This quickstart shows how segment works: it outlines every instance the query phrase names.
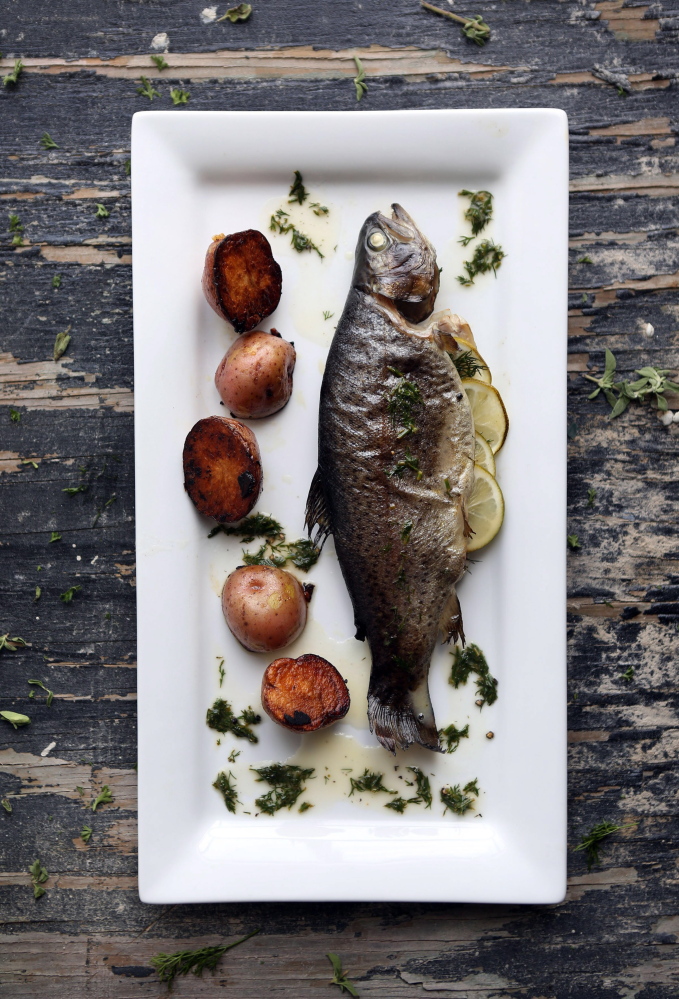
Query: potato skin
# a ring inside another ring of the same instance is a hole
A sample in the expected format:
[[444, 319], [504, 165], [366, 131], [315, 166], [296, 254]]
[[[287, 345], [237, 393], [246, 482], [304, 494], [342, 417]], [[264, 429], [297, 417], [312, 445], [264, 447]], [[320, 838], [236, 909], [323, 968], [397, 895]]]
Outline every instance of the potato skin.
[[215, 376], [215, 385], [224, 404], [234, 416], [241, 418], [260, 418], [272, 415], [284, 407], [291, 397], [296, 353], [293, 345], [279, 336], [276, 332], [252, 331], [241, 336], [232, 345], [218, 366]]
[[240, 566], [227, 577], [222, 593], [222, 608], [227, 625], [238, 641], [247, 649], [254, 652], [267, 652], [283, 648], [296, 639], [304, 629], [307, 618], [307, 597], [302, 586], [294, 576], [283, 569], [265, 566]]
[[269, 717], [282, 726], [295, 732], [311, 732], [330, 725], [344, 717], [349, 710], [350, 700], [348, 689], [343, 679], [335, 667], [321, 656], [306, 653], [296, 659], [282, 658], [273, 661], [267, 668], [263, 677], [261, 693], [262, 705]]
[[183, 452], [184, 486], [192, 501], [202, 515], [213, 518], [220, 523], [234, 523], [245, 517], [254, 507], [262, 488], [262, 469], [259, 448], [253, 431], [236, 420], [217, 416], [213, 416], [198, 421], [187, 435]]
[[270, 244], [265, 236], [257, 230], [246, 230], [231, 235], [215, 237], [207, 250], [202, 279], [202, 287], [208, 303], [218, 315], [230, 322], [238, 334], [251, 330], [276, 309], [280, 301], [282, 286], [282, 276], [280, 267], [273, 257]]

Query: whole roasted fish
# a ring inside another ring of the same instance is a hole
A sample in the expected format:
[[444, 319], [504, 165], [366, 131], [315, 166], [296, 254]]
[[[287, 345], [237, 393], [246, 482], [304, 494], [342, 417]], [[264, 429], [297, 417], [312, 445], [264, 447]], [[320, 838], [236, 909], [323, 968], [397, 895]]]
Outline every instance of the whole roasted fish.
[[332, 532], [340, 565], [353, 604], [357, 638], [368, 640], [373, 658], [368, 697], [368, 720], [380, 743], [393, 752], [414, 743], [439, 751], [439, 738], [428, 690], [428, 668], [438, 636], [464, 639], [461, 615], [455, 587], [465, 569], [468, 528], [466, 508], [474, 483], [474, 430], [470, 407], [449, 352], [456, 350], [455, 333], [469, 337], [469, 327], [448, 311], [431, 316], [440, 280], [434, 250], [404, 209], [394, 203], [392, 219], [378, 212], [366, 218], [359, 237], [352, 285], [329, 352], [320, 395], [318, 464], [307, 502], [306, 525], [319, 544]]

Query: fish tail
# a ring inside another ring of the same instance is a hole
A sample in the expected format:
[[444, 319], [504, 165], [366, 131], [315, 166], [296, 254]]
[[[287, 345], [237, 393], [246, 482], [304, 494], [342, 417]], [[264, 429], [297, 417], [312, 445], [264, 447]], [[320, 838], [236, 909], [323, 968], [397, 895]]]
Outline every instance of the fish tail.
[[423, 705], [425, 711], [417, 711], [409, 694], [401, 704], [385, 703], [377, 694], [368, 692], [368, 716], [370, 727], [381, 745], [395, 755], [396, 747], [405, 750], [412, 744], [416, 743], [434, 751], [442, 751], [432, 708], [427, 693], [427, 706]]

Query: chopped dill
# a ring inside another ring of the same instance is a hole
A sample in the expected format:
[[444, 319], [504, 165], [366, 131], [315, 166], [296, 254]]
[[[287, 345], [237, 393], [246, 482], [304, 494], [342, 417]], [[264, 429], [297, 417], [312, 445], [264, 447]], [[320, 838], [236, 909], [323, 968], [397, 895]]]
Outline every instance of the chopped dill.
[[66, 487], [61, 490], [71, 497], [79, 493], [82, 493], [88, 490], [89, 486], [85, 483], [81, 483], [76, 487]]
[[100, 804], [104, 804], [113, 802], [114, 798], [108, 785], [104, 785], [101, 790], [92, 803], [91, 808], [92, 812], [95, 812]]
[[472, 235], [460, 238], [460, 243], [465, 246], [482, 231], [491, 219], [493, 212], [493, 196], [489, 191], [481, 190], [475, 192], [464, 189], [457, 194], [470, 198], [470, 205], [464, 214], [465, 219], [470, 222]]
[[422, 772], [420, 768], [414, 766], [406, 768], [415, 776], [417, 791], [417, 799], [410, 799], [414, 802], [417, 801], [424, 804], [426, 808], [430, 808], [432, 804], [432, 796], [429, 778]]
[[51, 137], [48, 132], [44, 132], [40, 139], [40, 143], [46, 150], [53, 149], [58, 149], [59, 147], [57, 143]]
[[238, 738], [244, 738], [254, 744], [259, 742], [257, 735], [251, 730], [251, 726], [261, 722], [261, 717], [250, 708], [246, 708], [240, 715], [236, 716], [229, 702], [221, 698], [217, 698], [206, 714], [206, 724], [211, 728], [223, 734], [229, 733]]
[[180, 951], [169, 954], [162, 952], [150, 959], [150, 963], [155, 970], [160, 981], [169, 984], [170, 988], [174, 979], [178, 976], [184, 976], [190, 972], [200, 977], [205, 969], [214, 971], [220, 959], [225, 952], [243, 943], [258, 933], [260, 929], [256, 929], [240, 939], [224, 946], [210, 946], [190, 951]]
[[299, 813], [302, 813], [314, 807], [313, 804], [307, 801], [303, 801], [298, 810]]
[[407, 471], [411, 471], [415, 473], [417, 481], [421, 480], [424, 474], [419, 465], [419, 459], [411, 455], [409, 449], [406, 450], [404, 457], [398, 460], [392, 469], [385, 470], [388, 477], [395, 477], [401, 478], [405, 475]]
[[321, 552], [310, 539], [300, 539], [290, 543], [268, 539], [260, 547], [255, 553], [243, 552], [243, 560], [246, 565], [263, 565], [275, 567], [283, 567], [290, 561], [296, 567], [306, 572], [317, 562]]
[[[225, 677], [225, 670], [224, 665], [225, 659], [221, 658], [218, 666], [219, 680], [219, 686], [222, 687], [223, 681]], [[215, 658], [220, 658], [219, 656]]]
[[397, 793], [386, 788], [382, 782], [383, 774], [372, 772], [365, 768], [364, 772], [359, 778], [350, 778], [351, 789], [349, 793], [349, 797], [353, 795], [355, 791], [372, 793], [383, 792], [394, 795]]
[[2, 78], [4, 87], [13, 86], [17, 84], [19, 77], [22, 72], [24, 67], [21, 59], [16, 59], [12, 70]]
[[279, 522], [267, 514], [258, 513], [245, 518], [236, 525], [217, 524], [208, 535], [209, 539], [220, 533], [241, 537], [244, 543], [249, 543], [257, 537], [277, 538], [283, 536], [283, 528]]
[[630, 665], [625, 672], [618, 676], [623, 679], [627, 682], [631, 682], [635, 676], [635, 672], [634, 667]]
[[[50, 707], [53, 701], [54, 696], [53, 692], [46, 687], [42, 681], [38, 680], [27, 680], [28, 684], [37, 686], [43, 690], [47, 693], [46, 705]], [[31, 690], [31, 696], [35, 693]]]
[[457, 355], [448, 352], [450, 357], [458, 372], [461, 379], [468, 378], [473, 378], [479, 371], [486, 370], [487, 366], [481, 363], [477, 358], [472, 351], [467, 351]]
[[237, 759], [237, 757], [241, 755], [243, 751], [233, 748], [227, 758], [228, 762], [235, 763]]
[[416, 383], [410, 380], [396, 368], [388, 367], [388, 371], [399, 379], [396, 385], [392, 388], [387, 397], [388, 401], [388, 411], [394, 427], [400, 426], [401, 430], [397, 434], [397, 439], [401, 439], [409, 434], [417, 432], [417, 428], [413, 421], [413, 408], [423, 402], [420, 390]]
[[329, 214], [329, 208], [321, 205], [317, 202], [309, 203], [309, 206], [312, 210], [314, 214], [319, 217], [326, 216]]
[[327, 310], [324, 310], [322, 314], [323, 314], [323, 319], [327, 321], [329, 319], [334, 316], [334, 312], [331, 312]]
[[365, 82], [365, 72], [360, 59], [356, 56], [353, 57], [357, 71], [357, 75], [353, 79], [356, 95], [356, 100], [360, 101], [367, 92], [369, 88]]
[[82, 589], [82, 585], [75, 585], [70, 587], [60, 595], [60, 599], [65, 603], [70, 603], [73, 599], [76, 594]]
[[487, 662], [483, 653], [478, 646], [471, 644], [464, 649], [456, 647], [452, 650], [453, 661], [449, 679], [449, 683], [456, 688], [460, 685], [466, 683], [472, 673], [477, 675], [476, 687], [482, 702], [479, 706], [486, 704], [493, 704], [497, 698], [497, 692], [498, 682], [490, 673]]
[[383, 807], [389, 808], [402, 815], [410, 801], [401, 797], [397, 797], [386, 803]]
[[445, 752], [449, 754], [455, 752], [459, 745], [461, 738], [469, 738], [469, 725], [467, 724], [463, 729], [459, 729], [453, 724], [452, 724], [443, 729], [439, 730], [439, 739], [445, 746]]
[[586, 834], [582, 838], [579, 844], [574, 849], [575, 852], [586, 851], [587, 868], [589, 872], [593, 864], [600, 864], [599, 844], [610, 835], [624, 828], [638, 825], [634, 822], [626, 823], [621, 826], [615, 824], [607, 821], [603, 821], [598, 823]]
[[333, 968], [333, 977], [331, 984], [337, 985], [342, 993], [346, 991], [346, 993], [358, 998], [359, 994], [353, 983], [347, 978], [345, 973], [342, 969], [341, 960], [337, 954], [333, 953], [329, 953], [325, 955], [330, 961]]
[[288, 213], [282, 209], [278, 209], [270, 218], [270, 230], [282, 234], [291, 234], [291, 244], [297, 252], [312, 251], [316, 252], [322, 260], [324, 255], [315, 243], [307, 236], [300, 231], [290, 222], [286, 221], [289, 217]]
[[466, 276], [458, 276], [457, 281], [464, 286], [472, 286], [477, 275], [491, 271], [495, 274], [506, 254], [502, 249], [491, 240], [483, 239], [475, 249], [471, 261], [464, 262], [463, 266], [466, 272]]
[[299, 170], [295, 170], [292, 184], [289, 192], [288, 203], [298, 203], [301, 205], [308, 197], [308, 193], [304, 187], [302, 175]]
[[279, 810], [286, 807], [291, 809], [305, 789], [305, 781], [313, 776], [314, 768], [305, 769], [295, 765], [275, 763], [261, 768], [249, 768], [254, 772], [258, 774], [257, 781], [269, 783], [272, 789], [262, 796], [256, 799], [255, 803], [263, 813], [272, 815]]
[[232, 773], [227, 774], [222, 770], [217, 776], [212, 786], [222, 794], [226, 808], [232, 813], [236, 813], [236, 804], [240, 803], [235, 786], [231, 781], [236, 781]]
[[447, 809], [459, 815], [463, 815], [475, 806], [477, 797], [479, 793], [477, 779], [469, 782], [461, 789], [459, 785], [441, 789], [440, 794], [441, 801], [444, 805], [444, 816]]

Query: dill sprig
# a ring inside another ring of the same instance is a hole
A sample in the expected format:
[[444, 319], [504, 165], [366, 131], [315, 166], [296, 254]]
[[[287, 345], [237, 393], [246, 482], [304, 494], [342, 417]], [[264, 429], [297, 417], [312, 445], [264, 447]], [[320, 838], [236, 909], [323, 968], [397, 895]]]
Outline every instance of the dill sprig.
[[365, 82], [365, 77], [366, 75], [360, 59], [356, 55], [353, 57], [357, 71], [357, 75], [353, 79], [356, 95], [356, 100], [360, 101], [367, 92], [369, 88]]
[[301, 205], [308, 197], [308, 192], [304, 186], [302, 176], [299, 170], [295, 170], [292, 184], [289, 192], [288, 203], [298, 203]]
[[617, 364], [616, 356], [606, 347], [605, 354], [605, 367], [603, 376], [599, 378], [589, 375], [583, 375], [598, 387], [587, 397], [592, 400], [602, 392], [612, 408], [607, 419], [612, 420], [623, 413], [631, 401], [643, 402], [649, 396], [654, 397], [659, 411], [664, 412], [668, 410], [668, 404], [664, 394], [668, 391], [679, 392], [679, 385], [666, 377], [672, 369], [661, 369], [649, 366], [634, 370], [641, 377], [633, 382], [623, 381], [614, 381]]
[[212, 786], [222, 794], [227, 809], [232, 813], [236, 813], [236, 804], [240, 802], [237, 796], [234, 776], [231, 771], [227, 774], [222, 770], [217, 776]]
[[444, 805], [444, 816], [447, 809], [459, 815], [463, 815], [475, 806], [479, 791], [477, 778], [467, 783], [463, 788], [458, 785], [441, 789], [440, 794], [441, 801]]
[[138, 94], [146, 97], [151, 101], [153, 101], [155, 97], [159, 97], [160, 93], [153, 86], [147, 77], [141, 76], [140, 78], [141, 84], [137, 89]]
[[337, 954], [333, 953], [329, 953], [325, 955], [331, 962], [333, 969], [333, 978], [331, 983], [339, 987], [341, 992], [345, 992], [354, 997], [358, 997], [359, 993], [353, 983], [347, 978], [345, 973], [342, 968], [341, 960]]
[[461, 379], [472, 378], [481, 370], [486, 370], [487, 366], [481, 363], [477, 358], [472, 351], [467, 351], [457, 355], [455, 355], [449, 352], [449, 355], [455, 366]]
[[498, 682], [490, 673], [486, 658], [478, 646], [471, 644], [463, 649], [455, 647], [451, 654], [453, 658], [449, 683], [456, 688], [466, 683], [473, 672], [477, 675], [476, 687], [482, 703], [476, 702], [480, 708], [485, 704], [493, 704], [497, 698], [497, 692]]
[[254, 744], [259, 742], [257, 735], [251, 730], [251, 726], [261, 722], [261, 716], [257, 715], [251, 708], [246, 708], [239, 716], [235, 715], [229, 702], [221, 698], [217, 698], [210, 709], [209, 707], [206, 714], [206, 724], [211, 728], [223, 734], [229, 733], [238, 738], [244, 738]]
[[48, 132], [44, 132], [40, 140], [40, 144], [46, 149], [57, 149], [59, 148], [58, 144], [54, 141]]
[[464, 214], [465, 219], [470, 222], [472, 234], [461, 238], [460, 242], [464, 247], [481, 232], [492, 218], [493, 210], [493, 197], [490, 192], [483, 190], [474, 192], [464, 189], [458, 192], [459, 196], [465, 196], [470, 198], [470, 205]]
[[241, 537], [244, 543], [249, 543], [257, 537], [277, 538], [283, 536], [283, 529], [281, 524], [271, 516], [262, 513], [258, 513], [245, 518], [236, 525], [217, 524], [208, 535], [209, 539], [220, 533]]
[[310, 539], [300, 539], [289, 543], [284, 540], [278, 541], [267, 539], [256, 552], [243, 552], [243, 560], [246, 565], [262, 565], [274, 567], [283, 567], [289, 562], [303, 571], [307, 571], [317, 562], [321, 552]]
[[406, 768], [414, 775], [416, 783], [417, 795], [417, 799], [410, 799], [414, 802], [424, 803], [426, 808], [430, 808], [432, 803], [432, 795], [430, 782], [428, 777], [422, 772], [420, 768], [414, 766]]
[[600, 864], [599, 844], [610, 835], [622, 829], [638, 825], [634, 822], [626, 823], [619, 825], [606, 821], [602, 821], [593, 826], [591, 830], [583, 836], [579, 844], [574, 848], [574, 852], [585, 851], [586, 853], [588, 872], [594, 864]]
[[415, 473], [417, 482], [422, 479], [424, 473], [419, 466], [419, 459], [413, 456], [407, 448], [404, 457], [396, 462], [393, 468], [384, 470], [388, 477], [395, 477], [401, 478], [405, 475], [407, 471], [411, 471]]
[[421, 0], [421, 6], [427, 10], [455, 21], [461, 24], [461, 32], [467, 39], [474, 42], [480, 47], [486, 44], [490, 37], [490, 28], [483, 20], [480, 14], [473, 17], [467, 17], [461, 16], [435, 6], [429, 3], [425, 0]]
[[186, 975], [190, 972], [200, 977], [205, 969], [214, 971], [222, 955], [231, 949], [243, 943], [261, 931], [256, 929], [240, 939], [226, 945], [212, 946], [197, 949], [192, 951], [188, 950], [180, 951], [169, 954], [162, 952], [150, 959], [150, 963], [155, 970], [160, 981], [168, 984], [171, 988], [173, 980], [177, 977]]
[[445, 728], [439, 730], [439, 739], [445, 746], [445, 752], [451, 754], [456, 751], [462, 738], [469, 738], [469, 727], [468, 723], [463, 729], [458, 729], [453, 723]]
[[506, 254], [499, 245], [495, 244], [492, 240], [484, 239], [475, 248], [471, 261], [466, 261], [462, 264], [466, 272], [466, 276], [458, 276], [457, 281], [464, 286], [472, 286], [477, 275], [491, 271], [495, 274]]
[[278, 209], [275, 213], [270, 216], [270, 230], [282, 234], [291, 234], [291, 244], [297, 252], [312, 251], [316, 252], [322, 260], [324, 255], [316, 244], [307, 236], [300, 231], [290, 222], [285, 220], [289, 218], [289, 214], [282, 209]]
[[318, 203], [319, 202], [314, 202], [309, 204], [309, 206], [312, 210], [314, 214], [319, 217], [326, 216], [329, 214], [329, 208]]
[[105, 804], [113, 802], [114, 798], [108, 785], [104, 785], [101, 790], [92, 803], [91, 808], [92, 812], [95, 812], [100, 804]]
[[249, 768], [258, 775], [257, 782], [267, 782], [273, 789], [255, 800], [255, 804], [263, 813], [272, 815], [279, 810], [286, 807], [291, 809], [305, 789], [305, 781], [313, 776], [315, 768], [302, 768], [296, 765], [275, 763], [261, 768]]
[[423, 402], [419, 387], [398, 369], [389, 366], [387, 370], [398, 378], [396, 385], [390, 390], [387, 396], [388, 404], [388, 411], [394, 427], [401, 426], [396, 439], [401, 439], [409, 434], [418, 432], [413, 420], [413, 408]]
[[370, 772], [366, 767], [363, 774], [357, 778], [350, 778], [351, 789], [349, 793], [349, 797], [353, 795], [355, 791], [375, 793], [384, 792], [388, 794], [395, 795], [397, 792], [387, 789], [384, 785], [382, 781], [384, 775], [381, 773]]

